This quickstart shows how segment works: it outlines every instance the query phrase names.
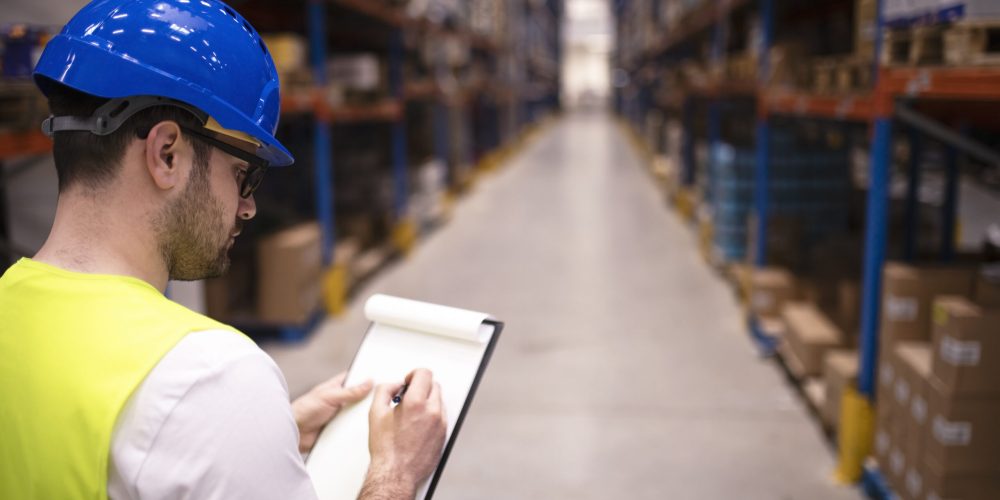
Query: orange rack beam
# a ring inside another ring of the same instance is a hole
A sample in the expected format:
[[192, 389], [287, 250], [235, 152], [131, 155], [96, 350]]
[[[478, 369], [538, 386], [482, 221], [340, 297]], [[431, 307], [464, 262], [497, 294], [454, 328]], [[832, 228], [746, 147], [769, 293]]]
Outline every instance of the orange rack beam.
[[863, 94], [834, 96], [818, 95], [800, 91], [770, 90], [764, 90], [758, 95], [760, 112], [764, 116], [775, 114], [795, 115], [868, 122], [874, 117], [875, 107], [875, 98], [870, 94]]
[[880, 75], [880, 84], [889, 95], [927, 98], [1000, 101], [1000, 67], [934, 67], [932, 68], [884, 68]]
[[0, 160], [3, 160], [14, 157], [28, 155], [36, 155], [46, 153], [52, 149], [52, 141], [40, 131], [27, 131], [25, 132], [0, 132]]
[[400, 9], [385, 6], [379, 2], [374, 2], [370, 0], [333, 0], [333, 3], [353, 10], [379, 20], [392, 26], [399, 27], [403, 26], [407, 19]]
[[329, 122], [344, 123], [370, 121], [396, 121], [402, 117], [402, 106], [397, 100], [387, 99], [377, 103], [365, 105], [330, 106], [324, 98], [322, 88], [315, 88], [308, 91], [302, 91], [289, 93], [282, 96], [281, 109], [282, 113], [312, 113]]

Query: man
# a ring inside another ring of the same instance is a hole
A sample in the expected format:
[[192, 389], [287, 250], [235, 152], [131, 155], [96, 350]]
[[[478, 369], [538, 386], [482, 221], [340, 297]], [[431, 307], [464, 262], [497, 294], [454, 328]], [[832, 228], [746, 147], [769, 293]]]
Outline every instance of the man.
[[[162, 296], [168, 279], [194, 280], [223, 274], [229, 263], [227, 253], [244, 223], [255, 216], [254, 194], [266, 167], [290, 165], [294, 159], [274, 137], [279, 113], [278, 83], [272, 60], [256, 32], [232, 9], [216, 0], [99, 0], [83, 8], [47, 46], [36, 68], [35, 81], [47, 96], [53, 115], [42, 126], [53, 138], [59, 189], [56, 217], [47, 241], [33, 259], [21, 259], [0, 278], [0, 499], [183, 498], [283, 499], [315, 497], [300, 454], [310, 451], [321, 429], [342, 406], [366, 398], [372, 384], [344, 388], [341, 374], [289, 405], [284, 379], [272, 360], [238, 331], [181, 307]], [[433, 471], [441, 451], [445, 426], [439, 388], [425, 369], [407, 376], [408, 390], [398, 407], [390, 401], [403, 382], [376, 387], [370, 412], [370, 467], [361, 498], [376, 499], [412, 498], [418, 485]]]

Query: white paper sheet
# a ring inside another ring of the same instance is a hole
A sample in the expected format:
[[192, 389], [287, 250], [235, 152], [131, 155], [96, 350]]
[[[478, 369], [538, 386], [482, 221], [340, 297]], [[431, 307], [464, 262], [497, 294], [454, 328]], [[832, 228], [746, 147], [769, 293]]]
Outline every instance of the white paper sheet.
[[[489, 317], [484, 314], [376, 294], [366, 302], [365, 314], [373, 322], [351, 366], [346, 385], [353, 385], [372, 378], [376, 384], [402, 381], [406, 375], [416, 368], [429, 368], [441, 388], [448, 424], [446, 438], [450, 439], [453, 429], [470, 390], [493, 332], [493, 327], [482, 322]], [[355, 500], [360, 493], [370, 460], [368, 449], [368, 414], [373, 399], [371, 395], [363, 401], [346, 408], [325, 428], [306, 463], [320, 500]], [[429, 480], [418, 489], [417, 499], [425, 498]]]
[[487, 314], [384, 295], [376, 294], [369, 298], [364, 309], [366, 317], [374, 323], [395, 326], [404, 329], [453, 337], [464, 340], [480, 342], [484, 341], [480, 336], [481, 324], [489, 317]]

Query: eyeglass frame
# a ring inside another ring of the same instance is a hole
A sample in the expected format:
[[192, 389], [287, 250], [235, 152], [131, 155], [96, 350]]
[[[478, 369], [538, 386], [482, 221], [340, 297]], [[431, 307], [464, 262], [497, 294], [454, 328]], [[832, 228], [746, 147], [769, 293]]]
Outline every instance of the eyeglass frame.
[[216, 148], [239, 159], [247, 162], [248, 166], [240, 186], [240, 198], [248, 199], [259, 188], [268, 167], [269, 162], [249, 152], [227, 143], [213, 136], [209, 133], [186, 126], [178, 124], [182, 130]]

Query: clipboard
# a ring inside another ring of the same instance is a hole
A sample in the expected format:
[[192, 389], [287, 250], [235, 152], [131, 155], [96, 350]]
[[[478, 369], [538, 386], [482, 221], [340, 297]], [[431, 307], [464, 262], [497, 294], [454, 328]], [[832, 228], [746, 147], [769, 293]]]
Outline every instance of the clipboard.
[[[349, 369], [345, 384], [351, 385], [367, 378], [375, 378], [375, 383], [398, 382], [414, 368], [422, 367], [430, 369], [441, 386], [446, 413], [449, 423], [441, 458], [433, 474], [417, 488], [417, 499], [431, 500], [441, 477], [453, 447], [504, 326], [502, 322], [481, 313], [376, 294], [366, 302], [365, 313], [371, 322]], [[365, 400], [344, 409], [321, 433], [305, 464], [320, 500], [355, 500], [362, 487], [370, 460], [368, 452], [368, 413], [372, 398], [371, 394]]]

